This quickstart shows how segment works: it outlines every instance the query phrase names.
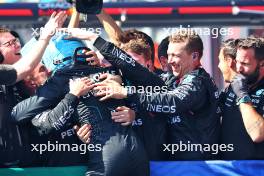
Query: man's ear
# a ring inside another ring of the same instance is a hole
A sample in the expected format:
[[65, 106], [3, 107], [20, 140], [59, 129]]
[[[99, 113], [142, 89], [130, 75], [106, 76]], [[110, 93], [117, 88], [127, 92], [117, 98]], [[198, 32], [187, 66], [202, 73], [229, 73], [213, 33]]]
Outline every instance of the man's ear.
[[235, 59], [231, 59], [233, 58], [226, 56], [228, 57], [225, 57], [226, 62], [227, 62], [229, 67], [235, 69], [236, 67], [236, 63]]
[[263, 67], [264, 69], [264, 60], [260, 61], [260, 67]]
[[154, 67], [153, 69], [154, 65], [152, 63], [151, 59], [150, 59], [146, 61], [146, 65], [149, 70], [152, 71], [153, 71]]
[[160, 64], [163, 66], [167, 65], [168, 63], [168, 61], [166, 57], [162, 56], [161, 56], [159, 60], [160, 60]]
[[198, 52], [194, 52], [193, 51], [192, 56], [193, 61], [195, 59], [199, 59], [199, 53]]
[[261, 74], [263, 74], [264, 76], [264, 60], [260, 61], [259, 65], [260, 63], [260, 65], [259, 69]]

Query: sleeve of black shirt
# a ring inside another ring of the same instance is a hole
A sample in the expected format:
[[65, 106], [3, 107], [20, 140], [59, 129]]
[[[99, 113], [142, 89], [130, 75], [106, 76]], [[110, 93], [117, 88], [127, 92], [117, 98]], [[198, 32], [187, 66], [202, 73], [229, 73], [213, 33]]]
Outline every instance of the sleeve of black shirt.
[[206, 102], [207, 98], [207, 90], [205, 86], [202, 82], [198, 77], [194, 77], [193, 79], [189, 79], [183, 80], [181, 84], [179, 84], [177, 88], [172, 91], [170, 91], [163, 93], [153, 93], [150, 95], [143, 93], [137, 93], [129, 94], [127, 98], [131, 101], [136, 102], [139, 107], [145, 110], [152, 112], [170, 113], [172, 114], [199, 110], [199, 108], [203, 107]]
[[17, 79], [17, 72], [13, 66], [9, 65], [2, 65], [1, 63], [0, 68], [0, 85], [10, 85], [15, 83]]
[[78, 98], [74, 95], [69, 93], [67, 94], [66, 94], [65, 98], [61, 100], [61, 101], [56, 107], [51, 110], [46, 111], [39, 114], [33, 118], [31, 122], [32, 122], [33, 126], [36, 127], [40, 135], [44, 134], [48, 134], [53, 131], [58, 131], [66, 126], [70, 124], [72, 125], [71, 123], [73, 119], [72, 118], [73, 115], [79, 102]]
[[163, 80], [157, 75], [149, 71], [149, 70], [138, 63], [130, 56], [125, 52], [119, 48], [117, 47], [112, 43], [106, 41], [100, 37], [98, 37], [94, 43], [94, 45], [100, 52], [105, 58], [107, 60], [114, 66], [119, 69], [120, 69], [124, 77], [129, 80], [132, 84], [132, 85], [136, 86], [140, 85], [141, 86], [165, 86], [165, 84]]
[[24, 100], [16, 105], [13, 109], [11, 115], [13, 121], [20, 124], [22, 123], [26, 123], [32, 120], [34, 117], [42, 112], [49, 110], [53, 108], [63, 99], [65, 95], [64, 91], [57, 91], [61, 89], [54, 82], [58, 80], [49, 79], [45, 84], [37, 89], [37, 94], [29, 98]]

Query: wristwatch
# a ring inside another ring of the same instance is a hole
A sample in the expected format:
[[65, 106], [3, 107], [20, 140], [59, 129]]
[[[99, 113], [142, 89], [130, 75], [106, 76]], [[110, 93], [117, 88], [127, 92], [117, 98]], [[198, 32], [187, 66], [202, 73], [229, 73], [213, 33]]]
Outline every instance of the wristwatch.
[[252, 101], [249, 95], [246, 95], [244, 96], [238, 100], [237, 105], [240, 105], [242, 103], [252, 103]]

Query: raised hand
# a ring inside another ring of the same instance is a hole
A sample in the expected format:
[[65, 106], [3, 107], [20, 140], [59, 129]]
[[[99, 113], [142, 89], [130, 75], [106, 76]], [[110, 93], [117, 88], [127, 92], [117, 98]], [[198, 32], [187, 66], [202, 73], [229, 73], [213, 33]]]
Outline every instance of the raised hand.
[[113, 80], [106, 80], [99, 83], [95, 83], [94, 86], [96, 86], [92, 89], [95, 91], [97, 91], [97, 93], [95, 93], [95, 96], [100, 97], [102, 97], [98, 100], [103, 101], [111, 98], [118, 99], [123, 99], [127, 97], [127, 90], [117, 82]]
[[45, 40], [46, 39], [50, 39], [57, 31], [57, 29], [62, 27], [67, 17], [67, 15], [65, 11], [60, 11], [59, 13], [53, 12], [49, 20], [45, 25], [44, 28], [41, 29], [40, 38], [41, 39]]
[[123, 80], [122, 82], [122, 79], [120, 75], [113, 75], [108, 73], [104, 73], [100, 75], [100, 79], [106, 81], [107, 80], [111, 80], [115, 81], [120, 84], [122, 84]]
[[247, 83], [247, 78], [241, 74], [237, 74], [233, 79], [231, 83], [231, 87], [232, 87], [234, 93], [236, 94], [237, 98], [237, 103], [242, 97], [243, 99], [243, 97], [248, 95], [249, 87]]
[[91, 139], [90, 140], [91, 134], [91, 125], [89, 124], [85, 124], [80, 127], [76, 125], [74, 127], [75, 130], [79, 139], [84, 143], [88, 144], [89, 143]]
[[70, 79], [70, 93], [78, 97], [85, 95], [94, 87], [93, 82], [94, 81], [92, 81], [86, 77], [82, 78], [80, 78], [74, 79], [75, 80]]

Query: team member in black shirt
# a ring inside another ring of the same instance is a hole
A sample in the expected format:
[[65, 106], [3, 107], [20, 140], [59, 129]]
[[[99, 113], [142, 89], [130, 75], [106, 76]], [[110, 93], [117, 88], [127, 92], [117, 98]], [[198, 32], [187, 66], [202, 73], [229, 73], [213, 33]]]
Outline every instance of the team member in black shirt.
[[232, 79], [231, 84], [227, 89], [225, 95], [224, 107], [222, 111], [223, 112], [222, 129], [222, 143], [227, 144], [233, 144], [233, 151], [222, 152], [223, 159], [264, 159], [264, 121], [263, 117], [264, 113], [264, 62], [264, 43], [258, 38], [249, 38], [237, 40], [236, 49], [237, 47], [236, 60], [236, 69], [238, 74]]
[[[180, 32], [171, 36], [168, 50], [169, 62], [172, 66], [174, 75], [180, 79], [179, 86], [172, 91], [164, 93], [154, 93], [149, 96], [149, 94], [140, 93], [132, 94], [127, 94], [126, 89], [122, 89], [121, 93], [117, 91], [121, 88], [118, 84], [111, 82], [98, 83], [96, 90], [100, 90], [103, 91], [97, 94], [99, 96], [104, 96], [101, 100], [113, 97], [116, 98], [124, 98], [128, 96], [129, 99], [135, 102], [146, 111], [173, 114], [170, 118], [170, 127], [169, 131], [170, 135], [169, 139], [171, 144], [178, 144], [181, 140], [183, 143], [206, 144], [217, 144], [219, 141], [219, 131], [220, 119], [218, 103], [218, 92], [214, 83], [207, 72], [201, 67], [200, 60], [202, 56], [203, 46], [200, 37], [192, 32], [189, 32], [185, 35]], [[72, 36], [93, 41], [95, 46], [102, 52], [110, 53], [114, 54], [116, 49], [102, 39], [90, 33], [82, 33], [83, 35], [76, 33], [72, 33]], [[171, 157], [174, 159], [211, 159], [215, 157], [211, 152], [197, 151], [176, 152], [176, 154]], [[114, 62], [122, 62], [124, 61], [130, 63], [131, 69], [134, 69], [134, 62], [125, 55], [120, 55], [118, 60]], [[147, 79], [146, 75], [143, 69], [135, 71], [133, 70], [130, 73], [135, 75], [139, 74], [143, 80]], [[154, 80], [152, 84], [158, 82]], [[115, 93], [110, 91], [115, 90]]]
[[[90, 92], [86, 95], [81, 97], [78, 104], [74, 103], [73, 99], [65, 95], [69, 90], [64, 85], [68, 83], [69, 79], [87, 77], [94, 82], [100, 82], [100, 74], [107, 73], [118, 76], [119, 72], [114, 67], [108, 67], [104, 68], [90, 65], [84, 59], [80, 57], [83, 47], [79, 48], [72, 47], [72, 55], [62, 59], [69, 61], [65, 66], [58, 68], [54, 74], [46, 81], [46, 83], [37, 90], [36, 95], [18, 104], [14, 109], [12, 114], [14, 119], [20, 122], [32, 120], [34, 117], [38, 119], [33, 120], [33, 125], [39, 129], [38, 131], [49, 132], [63, 129], [69, 125], [78, 123], [82, 124], [89, 123], [92, 127], [92, 131], [90, 144], [101, 146], [101, 150], [95, 151], [89, 151], [88, 169], [87, 174], [94, 175], [98, 174], [109, 175], [128, 175], [132, 174], [141, 175], [148, 175], [148, 164], [145, 152], [142, 144], [133, 131], [130, 126], [124, 126], [119, 123], [115, 123], [111, 118], [111, 111], [113, 111], [119, 106], [125, 105], [123, 100], [113, 100], [106, 102], [100, 102], [97, 98], [93, 96], [94, 92]], [[62, 38], [56, 41], [58, 46], [64, 46], [62, 44], [68, 44], [71, 42]], [[64, 100], [57, 106], [53, 107], [65, 96]], [[122, 163], [114, 162], [122, 160]], [[55, 109], [50, 111], [51, 107]], [[74, 105], [77, 106], [75, 111]], [[39, 113], [40, 117], [36, 117]]]

